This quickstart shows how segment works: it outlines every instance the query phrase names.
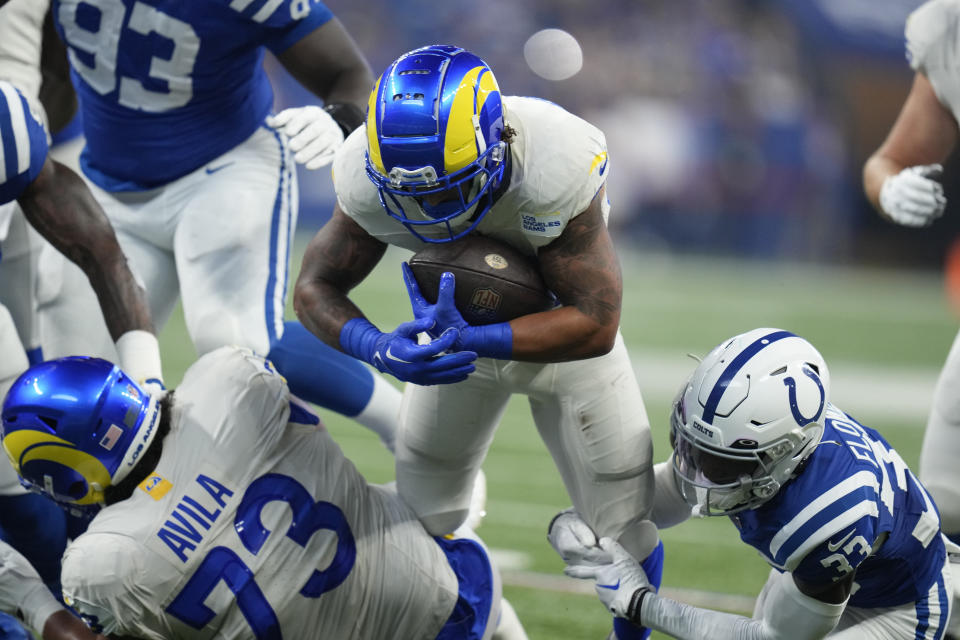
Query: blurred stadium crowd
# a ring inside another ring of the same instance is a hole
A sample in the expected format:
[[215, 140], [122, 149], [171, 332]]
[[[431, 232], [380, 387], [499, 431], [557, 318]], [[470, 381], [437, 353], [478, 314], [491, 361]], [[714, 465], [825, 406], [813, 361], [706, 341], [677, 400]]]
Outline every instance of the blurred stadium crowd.
[[[610, 222], [622, 239], [641, 249], [778, 259], [939, 267], [960, 225], [960, 216], [947, 214], [933, 229], [906, 232], [880, 220], [864, 199], [860, 185], [862, 163], [884, 138], [909, 88], [911, 73], [904, 56], [903, 23], [919, 0], [610, 0], [588, 3], [577, 0], [497, 0], [439, 3], [428, 0], [331, 0], [327, 3], [354, 36], [378, 73], [400, 52], [431, 43], [459, 44], [474, 51], [493, 66], [504, 94], [534, 95], [552, 100], [604, 129], [614, 164], [608, 187], [614, 207]], [[568, 79], [553, 82], [535, 74], [524, 59], [524, 44], [536, 31], [550, 26], [574, 35], [583, 51], [583, 69]], [[333, 197], [329, 181], [301, 174], [302, 204], [300, 229], [314, 229], [328, 215]], [[277, 108], [314, 101], [271, 63], [277, 87]], [[947, 201], [954, 202], [949, 176], [955, 173], [947, 166]]]

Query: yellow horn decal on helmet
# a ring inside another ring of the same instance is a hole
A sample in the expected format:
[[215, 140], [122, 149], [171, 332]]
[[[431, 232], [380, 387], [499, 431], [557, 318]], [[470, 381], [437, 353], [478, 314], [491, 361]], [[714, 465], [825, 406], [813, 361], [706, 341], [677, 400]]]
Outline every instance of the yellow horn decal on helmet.
[[[78, 505], [94, 504], [103, 501], [102, 489], [111, 485], [111, 477], [105, 466], [96, 457], [77, 449], [73, 443], [55, 436], [37, 431], [21, 430], [8, 434], [3, 440], [3, 445], [16, 470], [20, 474], [22, 466], [33, 460], [46, 460], [64, 465], [80, 474], [87, 482], [87, 494], [75, 501]], [[101, 490], [94, 490], [93, 485], [101, 486]]]
[[477, 112], [480, 113], [489, 95], [494, 92], [499, 93], [499, 88], [492, 72], [488, 70], [481, 75], [477, 98]]
[[376, 82], [368, 100], [368, 107], [366, 129], [368, 141], [368, 148], [369, 160], [376, 170], [382, 175], [386, 175], [387, 173], [383, 165], [377, 132], [377, 121], [378, 107], [377, 98], [382, 79], [382, 75]]
[[485, 67], [479, 66], [474, 68], [465, 74], [455, 94], [450, 108], [444, 142], [444, 168], [447, 175], [452, 173], [477, 160], [478, 156], [477, 140], [473, 125], [473, 116], [477, 114], [475, 110], [475, 96], [478, 77]]

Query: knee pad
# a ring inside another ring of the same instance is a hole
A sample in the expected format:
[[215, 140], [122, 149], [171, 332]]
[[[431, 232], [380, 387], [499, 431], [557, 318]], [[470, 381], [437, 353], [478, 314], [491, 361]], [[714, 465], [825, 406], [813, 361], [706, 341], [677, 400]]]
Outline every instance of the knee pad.
[[470, 509], [457, 509], [444, 512], [420, 516], [419, 518], [422, 524], [429, 534], [433, 536], [440, 536], [450, 534], [462, 525], [465, 521]]

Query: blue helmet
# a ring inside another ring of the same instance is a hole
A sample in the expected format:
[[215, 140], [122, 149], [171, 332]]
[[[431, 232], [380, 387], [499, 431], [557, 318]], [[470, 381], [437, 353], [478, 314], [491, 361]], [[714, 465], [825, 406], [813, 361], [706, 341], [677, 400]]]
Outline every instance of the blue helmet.
[[[507, 150], [503, 139], [503, 110], [499, 88], [490, 68], [474, 54], [454, 46], [431, 45], [405, 54], [392, 63], [377, 82], [368, 103], [366, 173], [378, 188], [381, 203], [388, 215], [399, 221], [418, 238], [427, 242], [448, 242], [464, 236], [475, 228], [494, 202], [494, 193], [503, 179]], [[443, 191], [448, 198], [433, 205], [428, 201]], [[440, 225], [442, 237], [429, 232]]]
[[105, 360], [88, 357], [68, 357], [40, 363], [30, 368], [17, 379], [9, 391], [2, 407], [2, 445], [25, 488], [46, 494], [65, 506], [92, 507], [103, 503], [105, 488], [122, 482], [156, 435], [159, 414], [157, 401], [139, 387], [120, 368]]

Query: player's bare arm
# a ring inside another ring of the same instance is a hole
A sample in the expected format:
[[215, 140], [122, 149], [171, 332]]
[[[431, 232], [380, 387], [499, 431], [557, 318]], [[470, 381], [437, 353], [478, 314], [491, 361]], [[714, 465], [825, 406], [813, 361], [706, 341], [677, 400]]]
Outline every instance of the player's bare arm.
[[906, 167], [941, 163], [949, 156], [956, 144], [958, 136], [958, 125], [950, 111], [939, 101], [929, 80], [921, 73], [916, 73], [911, 90], [887, 138], [865, 163], [863, 173], [863, 183], [865, 194], [873, 206], [882, 212], [879, 201], [883, 181], [889, 176], [896, 174]]
[[331, 219], [319, 230], [307, 247], [294, 293], [294, 307], [297, 317], [310, 331], [332, 346], [340, 348], [340, 333], [344, 324], [352, 318], [363, 317], [363, 312], [348, 298], [348, 293], [370, 273], [386, 252], [386, 245], [368, 234], [364, 229], [346, 215], [337, 204], [334, 209]]
[[[64, 609], [54, 613], [47, 618], [42, 631], [43, 640], [107, 640], [107, 638], [90, 630], [83, 621]], [[139, 639], [116, 636], [110, 636], [108, 640], [137, 640]]]
[[542, 274], [548, 286], [564, 305], [560, 308], [515, 319], [511, 323], [513, 334], [513, 359], [547, 362], [583, 359], [606, 354], [613, 346], [619, 324], [622, 296], [622, 279], [620, 266], [602, 214], [601, 205], [605, 198], [605, 190], [601, 189], [585, 211], [571, 220], [559, 238], [539, 251], [538, 258]]
[[359, 125], [363, 120], [363, 113], [374, 79], [369, 65], [350, 35], [337, 18], [333, 18], [296, 43], [277, 57], [287, 70], [305, 87], [324, 100], [327, 105], [340, 103], [353, 105], [358, 108]]
[[110, 223], [81, 178], [67, 167], [48, 158], [38, 176], [18, 200], [30, 224], [58, 250], [83, 269], [96, 292], [110, 332], [114, 340], [130, 330], [142, 330], [155, 333], [144, 292], [137, 283], [128, 266]]

